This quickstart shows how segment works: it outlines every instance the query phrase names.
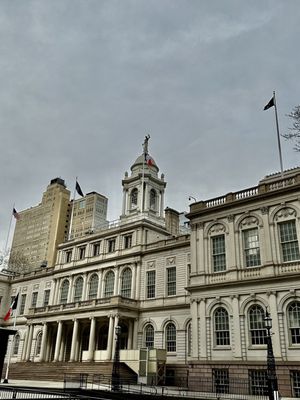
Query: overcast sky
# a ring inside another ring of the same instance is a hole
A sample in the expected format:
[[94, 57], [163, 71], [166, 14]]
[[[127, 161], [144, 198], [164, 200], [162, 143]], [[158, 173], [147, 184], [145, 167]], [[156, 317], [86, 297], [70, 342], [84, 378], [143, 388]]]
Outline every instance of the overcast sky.
[[[181, 211], [188, 210], [189, 195], [202, 200], [256, 185], [259, 179], [280, 169], [275, 126], [274, 108], [262, 111], [276, 89], [280, 129], [285, 133], [292, 122], [285, 115], [300, 103], [299, 0], [251, 0], [108, 0], [0, 0], [0, 133], [1, 143], [0, 170], [0, 247], [4, 248], [13, 202], [18, 211], [38, 204], [50, 180], [58, 176], [65, 180], [69, 189], [73, 191], [76, 175], [84, 192], [97, 191], [109, 197], [109, 220], [117, 219], [121, 213], [122, 197], [121, 179], [141, 152], [144, 135], [150, 133], [149, 151], [167, 180], [165, 205]], [[282, 145], [284, 168], [299, 166], [299, 154], [295, 153], [292, 144], [283, 140]]]

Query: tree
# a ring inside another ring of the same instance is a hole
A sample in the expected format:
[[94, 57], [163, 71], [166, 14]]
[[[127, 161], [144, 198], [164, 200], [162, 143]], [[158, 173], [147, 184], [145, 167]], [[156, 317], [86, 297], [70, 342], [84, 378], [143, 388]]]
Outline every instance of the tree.
[[23, 273], [29, 272], [29, 267], [28, 258], [20, 251], [16, 250], [11, 252], [8, 249], [6, 252], [2, 251], [1, 253], [0, 251], [0, 269], [3, 274], [12, 275], [17, 275]]
[[291, 118], [292, 120], [292, 127], [289, 128], [290, 132], [287, 133], [282, 135], [285, 139], [292, 140], [296, 142], [294, 148], [295, 151], [300, 152], [300, 105], [294, 107], [292, 111], [287, 116]]

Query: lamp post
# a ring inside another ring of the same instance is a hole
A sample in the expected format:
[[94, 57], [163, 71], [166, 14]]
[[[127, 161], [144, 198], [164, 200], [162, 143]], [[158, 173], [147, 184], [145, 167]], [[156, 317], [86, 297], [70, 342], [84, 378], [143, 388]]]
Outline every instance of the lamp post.
[[116, 342], [115, 347], [115, 351], [113, 363], [112, 376], [112, 391], [119, 391], [120, 389], [120, 350], [119, 337], [121, 333], [121, 328], [118, 324], [115, 328], [115, 332], [116, 338], [115, 337]]
[[276, 368], [271, 336], [272, 335], [271, 331], [272, 327], [272, 319], [267, 309], [266, 310], [265, 317], [264, 319], [265, 323], [265, 327], [267, 331], [267, 370], [268, 390], [268, 394], [269, 400], [278, 400], [278, 385], [276, 373]]

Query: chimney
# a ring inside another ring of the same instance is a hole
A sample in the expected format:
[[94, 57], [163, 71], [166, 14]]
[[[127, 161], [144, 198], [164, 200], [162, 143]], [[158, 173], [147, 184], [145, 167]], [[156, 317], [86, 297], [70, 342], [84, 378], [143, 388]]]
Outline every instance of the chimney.
[[168, 207], [165, 210], [165, 218], [166, 228], [169, 233], [174, 236], [178, 236], [179, 232], [179, 212]]

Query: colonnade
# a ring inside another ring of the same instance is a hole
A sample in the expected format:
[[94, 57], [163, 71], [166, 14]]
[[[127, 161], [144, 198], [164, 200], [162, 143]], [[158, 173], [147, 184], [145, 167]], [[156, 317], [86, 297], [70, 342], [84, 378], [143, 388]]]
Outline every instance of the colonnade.
[[[105, 350], [105, 360], [112, 360], [114, 356], [116, 340], [115, 339], [115, 327], [121, 323], [128, 329], [126, 339], [125, 348], [129, 350], [137, 347], [138, 323], [137, 318], [125, 318], [117, 313], [111, 313], [106, 317], [90, 317], [89, 320], [81, 318], [75, 318], [71, 320], [60, 320], [56, 322], [44, 322], [42, 329], [42, 336], [40, 352], [38, 362], [50, 362], [48, 361], [58, 362], [67, 361], [74, 362], [82, 360], [82, 328], [86, 329], [89, 328], [88, 343], [88, 347], [85, 353], [85, 357], [83, 361], [87, 361], [91, 362], [95, 360], [95, 353], [97, 341], [97, 323], [100, 330], [99, 321], [104, 326], [108, 325], [107, 338], [107, 346]], [[29, 324], [26, 332], [21, 359], [23, 361], [29, 361], [32, 356], [32, 348], [34, 337], [34, 333], [37, 334], [35, 324]], [[68, 334], [71, 338], [71, 340], [68, 359], [66, 355], [68, 343]]]

